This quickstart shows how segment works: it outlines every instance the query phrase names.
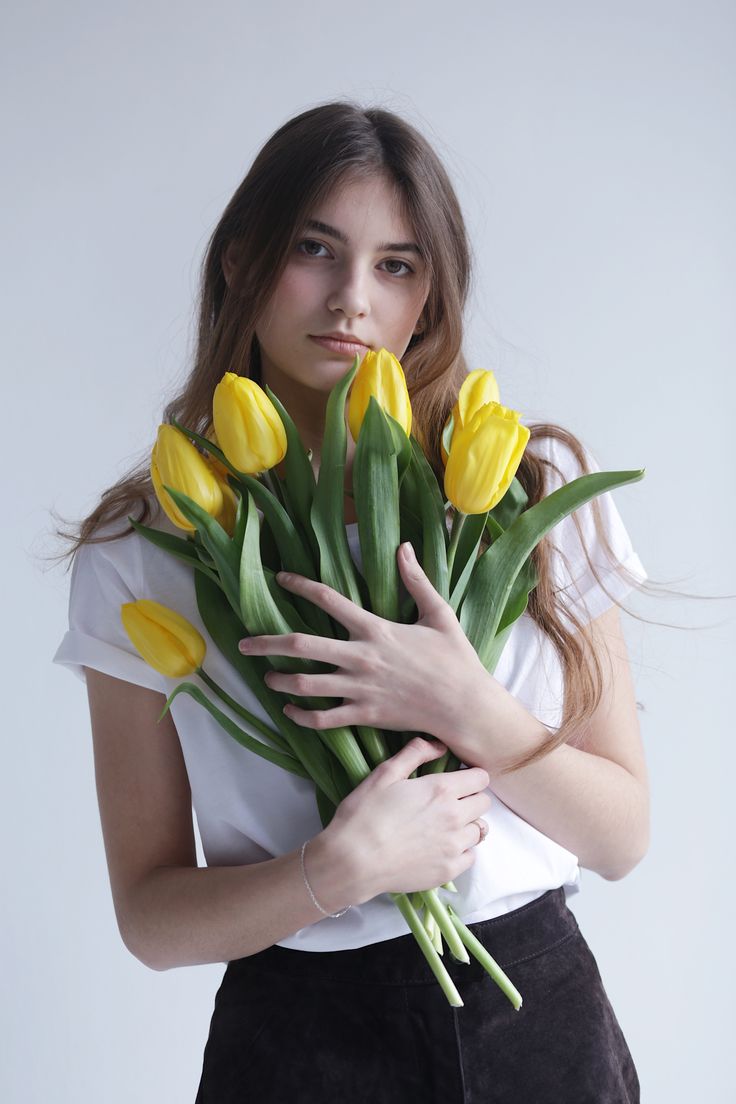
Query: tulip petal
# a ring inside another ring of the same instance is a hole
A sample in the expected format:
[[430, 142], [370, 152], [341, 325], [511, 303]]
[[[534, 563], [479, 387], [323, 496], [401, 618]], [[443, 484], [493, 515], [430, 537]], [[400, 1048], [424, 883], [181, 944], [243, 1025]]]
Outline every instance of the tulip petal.
[[145, 598], [121, 605], [121, 618], [127, 634], [136, 648], [149, 665], [167, 677], [180, 677], [193, 673], [203, 662], [206, 650], [205, 641], [197, 629], [181, 615], [157, 602]]

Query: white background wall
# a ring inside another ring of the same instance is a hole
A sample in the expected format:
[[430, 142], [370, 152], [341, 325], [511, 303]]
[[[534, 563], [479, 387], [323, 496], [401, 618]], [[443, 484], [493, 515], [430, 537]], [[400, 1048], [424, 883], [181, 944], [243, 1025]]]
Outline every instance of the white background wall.
[[[382, 0], [363, 6], [169, 2], [24, 2], [6, 8], [0, 69], [4, 109], [2, 332], [6, 397], [5, 528], [3, 827], [3, 1100], [26, 1103], [193, 1101], [221, 965], [152, 973], [126, 952], [116, 930], [97, 811], [88, 714], [83, 686], [50, 661], [65, 628], [68, 576], [43, 566], [52, 551], [50, 509], [78, 518], [152, 440], [164, 401], [185, 371], [198, 267], [207, 236], [260, 146], [286, 118], [327, 99], [348, 97], [403, 113], [435, 143], [455, 182], [472, 235], [477, 266], [467, 345], [471, 366], [495, 368], [505, 400], [530, 420], [548, 415], [576, 431], [606, 468], [647, 467], [646, 480], [616, 492], [616, 501], [650, 575], [694, 594], [734, 594], [733, 562], [734, 250], [734, 6], [726, 2], [502, 3], [424, 4], [408, 10]], [[634, 608], [648, 619], [704, 628], [686, 631], [626, 620], [652, 788], [653, 834], [649, 855], [629, 877], [613, 884], [585, 871], [582, 894], [571, 900], [631, 1047], [648, 1104], [731, 1099], [733, 871], [733, 601], [637, 600]]]

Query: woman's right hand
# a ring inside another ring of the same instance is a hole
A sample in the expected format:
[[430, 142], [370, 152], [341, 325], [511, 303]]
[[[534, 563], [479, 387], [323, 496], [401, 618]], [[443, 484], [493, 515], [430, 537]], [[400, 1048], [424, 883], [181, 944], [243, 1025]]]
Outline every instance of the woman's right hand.
[[440, 757], [448, 749], [437, 741], [414, 737], [397, 753], [375, 768], [369, 776], [341, 802], [325, 832], [349, 855], [365, 888], [364, 901], [383, 892], [410, 892], [437, 887], [455, 878], [473, 864], [480, 833], [476, 820], [490, 808], [492, 798], [486, 791], [490, 781], [488, 773], [481, 768], [466, 768], [451, 772], [409, 777], [421, 764]]

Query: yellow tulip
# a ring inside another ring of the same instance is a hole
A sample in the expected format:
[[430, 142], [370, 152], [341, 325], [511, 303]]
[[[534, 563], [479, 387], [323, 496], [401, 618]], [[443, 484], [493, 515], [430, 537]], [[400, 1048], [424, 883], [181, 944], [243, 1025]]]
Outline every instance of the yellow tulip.
[[385, 412], [391, 415], [402, 427], [408, 437], [411, 431], [412, 415], [410, 400], [402, 367], [397, 358], [384, 347], [377, 351], [368, 349], [352, 382], [348, 405], [348, 423], [353, 440], [357, 442], [359, 432], [369, 404], [370, 395], [374, 396]]
[[490, 510], [502, 499], [515, 475], [530, 435], [530, 430], [519, 422], [520, 414], [494, 401], [481, 406], [464, 425], [455, 428], [445, 471], [444, 484], [446, 498], [463, 514], [479, 514]]
[[240, 472], [255, 475], [276, 466], [286, 455], [287, 441], [285, 429], [277, 410], [266, 393], [255, 381], [228, 371], [215, 389], [213, 400], [213, 423], [219, 446], [231, 464]]
[[134, 646], [148, 664], [163, 675], [173, 679], [191, 674], [201, 666], [205, 658], [206, 646], [204, 639], [194, 626], [178, 613], [152, 600], [141, 599], [121, 605], [121, 618], [126, 632]]
[[441, 438], [441, 453], [443, 462], [446, 466], [448, 455], [448, 450], [445, 443], [452, 417], [453, 422], [453, 432], [460, 426], [466, 424], [481, 406], [491, 402], [499, 403], [500, 397], [498, 385], [493, 371], [481, 369], [477, 369], [468, 373], [461, 387], [451, 413], [445, 424]]
[[223, 491], [211, 467], [188, 438], [173, 425], [163, 424], [159, 428], [156, 442], [152, 451], [150, 471], [155, 492], [165, 513], [177, 527], [192, 532], [196, 529], [181, 513], [164, 487], [168, 486], [187, 495], [211, 516], [216, 517], [223, 510]]

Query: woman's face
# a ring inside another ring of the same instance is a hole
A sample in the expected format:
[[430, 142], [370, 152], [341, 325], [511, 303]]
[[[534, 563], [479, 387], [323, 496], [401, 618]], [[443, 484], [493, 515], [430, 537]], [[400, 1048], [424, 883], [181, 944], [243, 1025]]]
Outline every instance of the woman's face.
[[[350, 367], [356, 353], [362, 358], [368, 348], [386, 348], [400, 360], [417, 326], [428, 292], [426, 269], [411, 227], [401, 214], [399, 194], [393, 184], [381, 177], [344, 183], [310, 213], [273, 294], [256, 327], [262, 362], [262, 379], [276, 394], [298, 385], [327, 394]], [[328, 347], [314, 337], [337, 332], [358, 345], [346, 348]]]

